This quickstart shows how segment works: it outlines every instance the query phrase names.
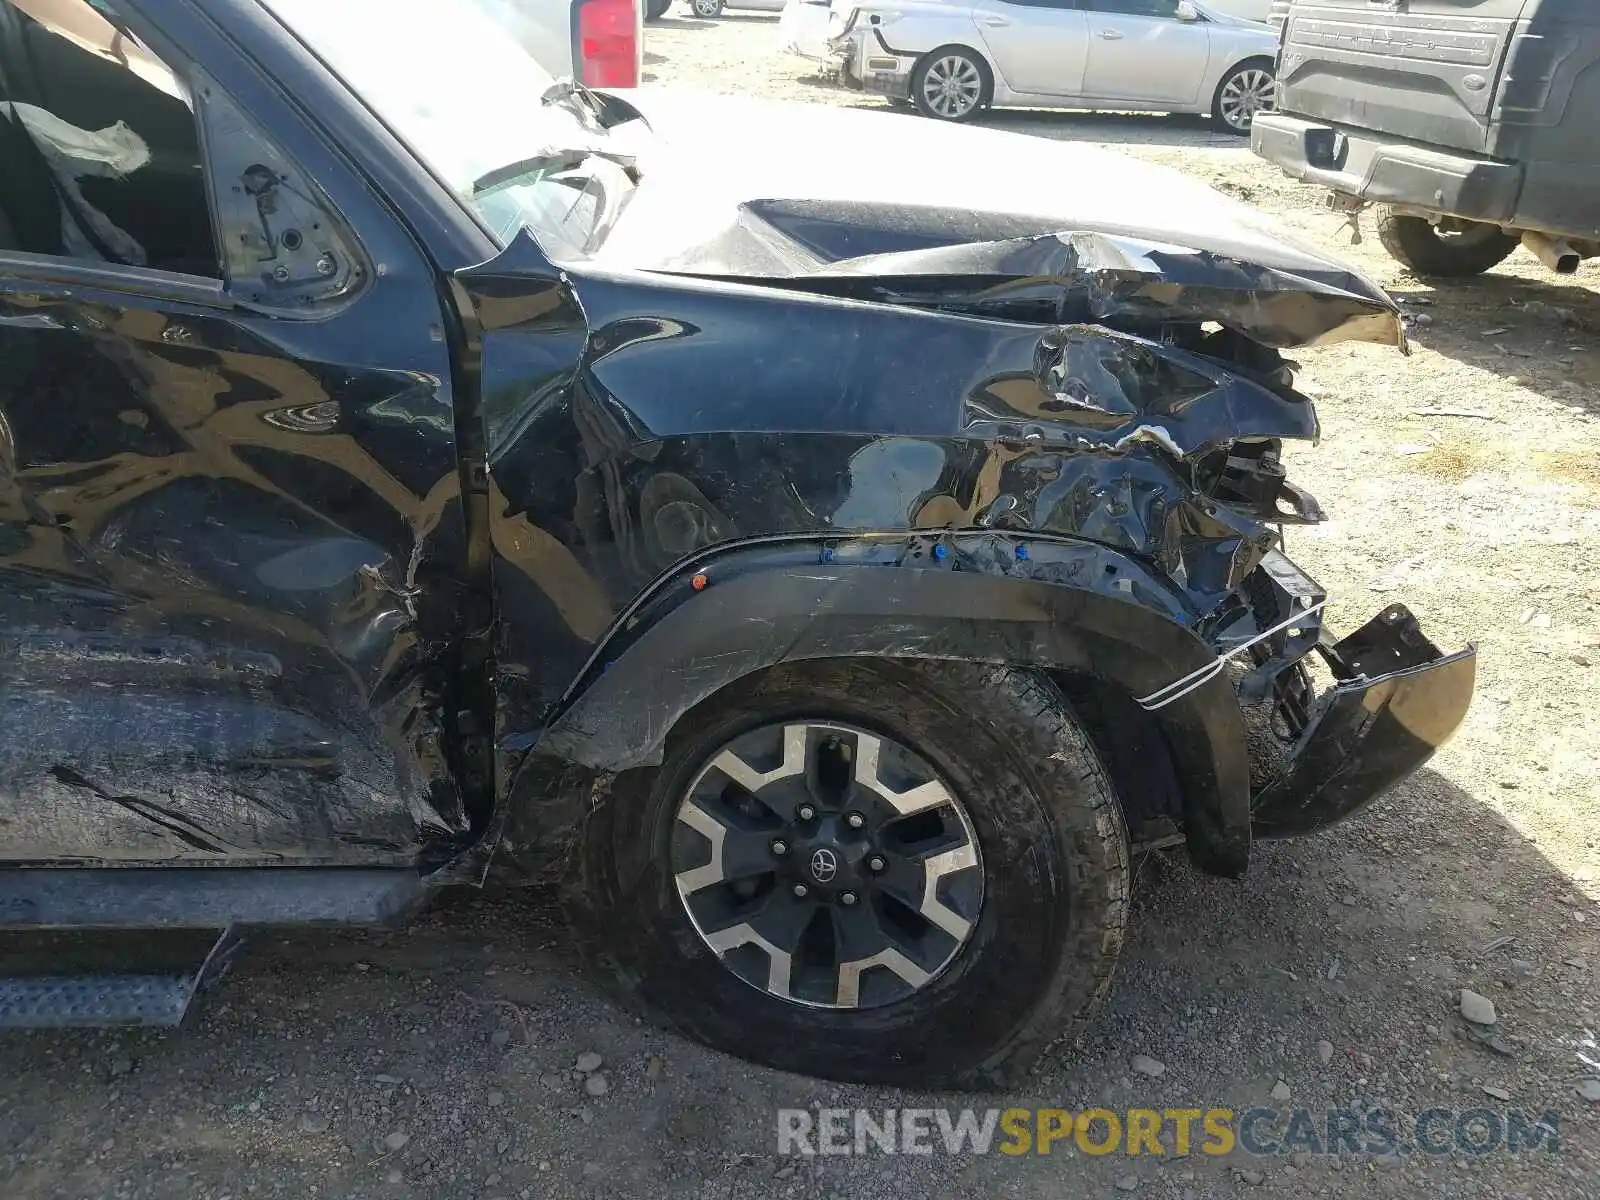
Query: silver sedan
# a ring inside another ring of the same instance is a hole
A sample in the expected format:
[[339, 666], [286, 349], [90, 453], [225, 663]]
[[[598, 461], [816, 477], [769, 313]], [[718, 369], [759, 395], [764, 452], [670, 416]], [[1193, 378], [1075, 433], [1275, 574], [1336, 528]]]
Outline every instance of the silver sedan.
[[1255, 113], [1274, 104], [1276, 37], [1266, 24], [1231, 16], [1201, 0], [834, 0], [828, 48], [846, 85], [914, 105], [923, 115], [949, 121], [964, 121], [986, 107], [1057, 108], [1206, 113], [1231, 133], [1248, 134]]

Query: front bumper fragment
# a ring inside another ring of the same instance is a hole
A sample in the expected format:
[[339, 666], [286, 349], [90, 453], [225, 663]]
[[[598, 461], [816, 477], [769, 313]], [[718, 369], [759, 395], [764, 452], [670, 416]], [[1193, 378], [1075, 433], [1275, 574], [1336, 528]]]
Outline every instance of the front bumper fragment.
[[1350, 816], [1425, 764], [1463, 723], [1470, 704], [1475, 678], [1476, 651], [1473, 647], [1445, 656], [1426, 638], [1412, 614], [1399, 604], [1389, 607], [1352, 634], [1334, 644], [1318, 647], [1337, 679], [1336, 685], [1317, 698], [1283, 773], [1256, 792], [1252, 801], [1252, 831], [1257, 838], [1292, 837], [1320, 829]]

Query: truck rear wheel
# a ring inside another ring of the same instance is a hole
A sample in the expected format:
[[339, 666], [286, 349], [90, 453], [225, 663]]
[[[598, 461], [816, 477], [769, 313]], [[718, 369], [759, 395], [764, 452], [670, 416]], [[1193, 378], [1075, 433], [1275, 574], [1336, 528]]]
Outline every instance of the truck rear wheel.
[[727, 1052], [783, 1069], [848, 1081], [986, 1087], [1014, 1080], [1053, 1040], [1076, 1031], [1108, 987], [1123, 935], [1128, 893], [1128, 841], [1118, 800], [1090, 742], [1053, 683], [1032, 673], [985, 665], [849, 659], [785, 665], [731, 685], [688, 715], [668, 739], [661, 768], [625, 772], [588, 815], [574, 858], [569, 910], [588, 959], [641, 1011]]
[[1497, 226], [1464, 222], [1461, 231], [1443, 231], [1424, 218], [1398, 212], [1388, 206], [1379, 206], [1377, 228], [1380, 241], [1393, 258], [1419, 275], [1446, 277], [1468, 277], [1484, 273], [1504, 261], [1519, 244], [1518, 239], [1502, 232]]

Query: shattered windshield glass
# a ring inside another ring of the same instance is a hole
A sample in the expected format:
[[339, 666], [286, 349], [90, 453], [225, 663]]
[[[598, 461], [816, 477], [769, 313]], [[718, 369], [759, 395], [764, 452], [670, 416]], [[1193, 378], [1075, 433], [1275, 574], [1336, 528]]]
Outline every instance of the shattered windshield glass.
[[462, 198], [503, 246], [526, 225], [554, 257], [585, 256], [596, 248], [634, 186], [625, 157], [615, 153], [609, 133], [596, 122], [583, 88], [555, 80], [524, 48], [515, 29], [500, 22], [504, 9], [466, 0], [267, 0], [266, 5], [347, 83], [418, 156]]

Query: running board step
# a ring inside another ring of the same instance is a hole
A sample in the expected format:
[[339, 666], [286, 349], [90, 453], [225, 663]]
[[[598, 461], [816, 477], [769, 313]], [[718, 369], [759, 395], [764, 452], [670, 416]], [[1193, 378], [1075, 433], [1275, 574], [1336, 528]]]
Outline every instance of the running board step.
[[191, 974], [103, 974], [0, 977], [0, 1029], [28, 1029], [115, 1026], [174, 1027], [182, 1022], [197, 991], [224, 975], [241, 941], [230, 929], [222, 933], [201, 965]]
[[420, 877], [413, 869], [277, 868], [165, 868], [81, 867], [0, 869], [0, 928], [217, 929], [237, 925], [396, 925], [419, 905], [424, 894]]
[[0, 1028], [14, 1029], [125, 1025], [148, 1026], [176, 1026], [182, 1021], [194, 993], [188, 976], [136, 975], [73, 976], [0, 980]]

